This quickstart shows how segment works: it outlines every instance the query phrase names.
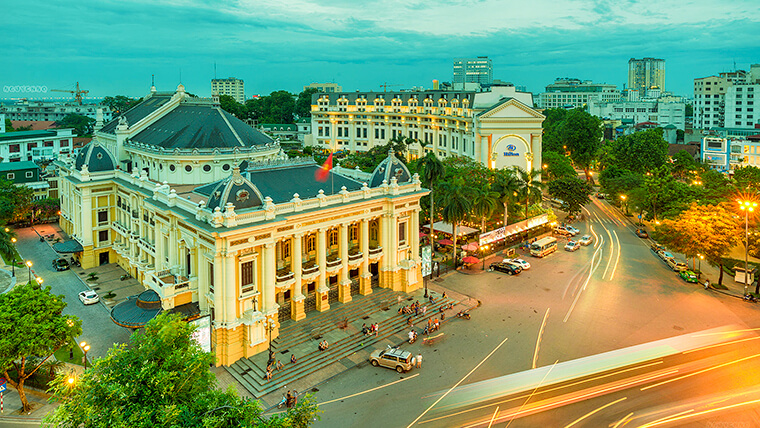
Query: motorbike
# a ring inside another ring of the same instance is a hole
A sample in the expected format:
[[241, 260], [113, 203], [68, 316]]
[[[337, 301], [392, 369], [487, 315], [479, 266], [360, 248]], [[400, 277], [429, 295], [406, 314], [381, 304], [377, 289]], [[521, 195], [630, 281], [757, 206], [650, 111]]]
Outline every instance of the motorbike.
[[287, 396], [284, 392], [281, 401], [277, 404], [278, 410], [287, 404]]
[[467, 320], [470, 320], [471, 316], [468, 312], [464, 311], [459, 311], [456, 316], [459, 318], [463, 318]]
[[417, 338], [417, 334], [418, 333], [414, 332], [413, 333], [409, 338], [408, 343], [411, 344], [415, 343], [415, 342]]
[[127, 280], [131, 278], [131, 275], [127, 274], [120, 276], [120, 280], [123, 281]]
[[743, 296], [743, 300], [750, 302], [757, 302], [757, 298], [756, 298], [751, 294], [747, 294]]

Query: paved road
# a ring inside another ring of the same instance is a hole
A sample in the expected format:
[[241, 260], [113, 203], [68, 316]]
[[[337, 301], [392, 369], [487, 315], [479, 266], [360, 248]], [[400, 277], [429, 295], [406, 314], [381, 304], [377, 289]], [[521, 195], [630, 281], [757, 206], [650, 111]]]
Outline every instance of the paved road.
[[[414, 353], [423, 352], [423, 368], [403, 375], [387, 370], [363, 366], [320, 386], [315, 394], [324, 413], [318, 426], [406, 426], [416, 420], [445, 392], [459, 383], [464, 385], [530, 369], [535, 358], [538, 367], [727, 324], [760, 326], [760, 307], [712, 293], [682, 281], [649, 250], [648, 242], [635, 236], [631, 227], [603, 201], [596, 200], [587, 207], [586, 221], [576, 224], [583, 232], [595, 234], [596, 244], [571, 253], [561, 250], [543, 259], [527, 258], [533, 267], [514, 278], [498, 273], [471, 275], [456, 274], [447, 278], [442, 285], [482, 300], [483, 306], [472, 312], [472, 321], [455, 320], [445, 326], [446, 339], [430, 348], [419, 343], [405, 347]], [[588, 401], [571, 414], [557, 414], [562, 427], [596, 406], [596, 402]], [[428, 414], [418, 421], [419, 426], [450, 426], [443, 420], [419, 424], [426, 420]], [[511, 427], [532, 426], [531, 421], [515, 420]], [[538, 352], [535, 344], [546, 318]], [[650, 404], [637, 399], [636, 404], [642, 408]], [[714, 420], [723, 420], [717, 413]], [[668, 401], [660, 397], [657, 402]]]
[[[84, 306], [78, 298], [78, 293], [89, 288], [70, 270], [59, 272], [52, 269], [52, 261], [57, 257], [57, 253], [53, 250], [47, 242], [40, 242], [37, 233], [31, 228], [15, 229], [18, 239], [17, 248], [21, 256], [26, 260], [32, 260], [34, 273], [44, 279], [43, 285], [51, 287], [54, 293], [63, 295], [67, 306], [64, 310], [65, 313], [75, 315], [82, 320], [83, 333], [76, 341], [85, 341], [92, 347], [88, 353], [88, 359], [105, 356], [114, 343], [126, 343], [132, 332], [115, 324], [110, 318], [109, 311], [102, 303]], [[50, 226], [35, 226], [43, 233], [51, 233]]]

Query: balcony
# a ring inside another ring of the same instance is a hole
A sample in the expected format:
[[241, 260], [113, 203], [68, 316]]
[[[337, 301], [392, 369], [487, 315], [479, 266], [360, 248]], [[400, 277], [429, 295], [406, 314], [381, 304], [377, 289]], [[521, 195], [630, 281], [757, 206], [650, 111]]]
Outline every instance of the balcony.
[[294, 278], [294, 274], [291, 270], [290, 266], [277, 270], [275, 277], [278, 283], [287, 281]]
[[361, 252], [356, 252], [354, 253], [349, 253], [348, 258], [349, 263], [354, 262], [360, 261], [363, 257], [363, 253]]
[[159, 271], [152, 273], [153, 282], [162, 288], [171, 286], [177, 289], [187, 287], [189, 284], [189, 278], [181, 275], [172, 273], [171, 270], [165, 270]]
[[381, 246], [377, 246], [377, 247], [369, 249], [369, 257], [372, 258], [376, 258], [380, 257], [383, 253], [383, 249]]
[[319, 267], [315, 262], [314, 260], [309, 260], [302, 265], [302, 274], [305, 276], [313, 275], [319, 272]]
[[333, 270], [341, 266], [342, 260], [341, 258], [337, 257], [337, 255], [330, 255], [332, 256], [328, 256], [326, 263], [326, 269], [329, 270]]

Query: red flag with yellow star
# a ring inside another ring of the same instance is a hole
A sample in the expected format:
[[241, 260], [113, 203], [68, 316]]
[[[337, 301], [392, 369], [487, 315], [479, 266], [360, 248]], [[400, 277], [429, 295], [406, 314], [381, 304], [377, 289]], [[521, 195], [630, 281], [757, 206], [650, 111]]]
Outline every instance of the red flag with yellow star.
[[320, 182], [325, 182], [329, 176], [329, 172], [332, 168], [332, 160], [333, 156], [332, 152], [331, 152], [325, 162], [315, 173], [315, 179]]

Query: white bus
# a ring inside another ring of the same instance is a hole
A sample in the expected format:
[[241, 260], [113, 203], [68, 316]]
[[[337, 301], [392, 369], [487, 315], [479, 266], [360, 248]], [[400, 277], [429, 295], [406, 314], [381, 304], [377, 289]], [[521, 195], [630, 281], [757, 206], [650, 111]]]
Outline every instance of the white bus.
[[557, 250], [557, 239], [553, 237], [546, 237], [536, 241], [530, 245], [530, 252], [532, 256], [537, 257], [543, 257]]

